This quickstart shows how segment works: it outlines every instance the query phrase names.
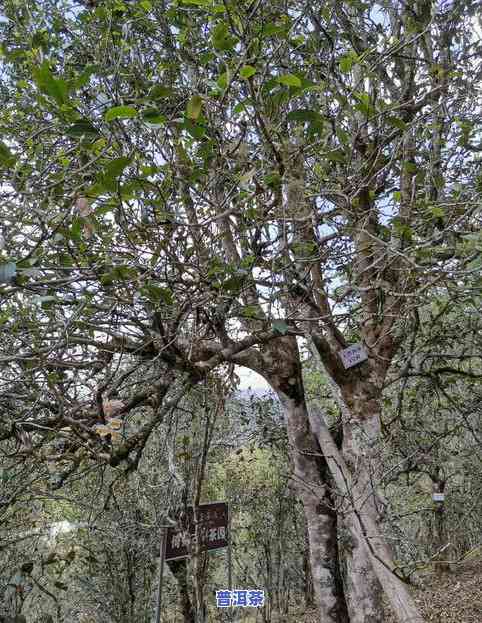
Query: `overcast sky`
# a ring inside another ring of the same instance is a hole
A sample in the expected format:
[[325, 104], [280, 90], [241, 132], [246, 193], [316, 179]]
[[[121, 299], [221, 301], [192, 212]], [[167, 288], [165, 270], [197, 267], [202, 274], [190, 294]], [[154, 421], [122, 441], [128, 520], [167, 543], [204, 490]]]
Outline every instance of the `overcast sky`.
[[246, 368], [236, 366], [236, 373], [240, 379], [240, 384], [239, 389], [248, 389], [250, 388], [255, 389], [270, 389], [268, 384], [261, 376], [254, 372]]

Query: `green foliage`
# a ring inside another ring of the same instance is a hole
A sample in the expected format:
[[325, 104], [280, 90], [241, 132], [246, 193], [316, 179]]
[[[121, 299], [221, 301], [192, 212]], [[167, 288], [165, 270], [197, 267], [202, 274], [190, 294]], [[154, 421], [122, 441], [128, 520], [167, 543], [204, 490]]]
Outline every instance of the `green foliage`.
[[[267, 366], [264, 374], [285, 373], [284, 362], [265, 362], [272, 342], [293, 334], [304, 354], [303, 334], [317, 331], [326, 341], [326, 369], [337, 372], [337, 349], [355, 337], [370, 348], [370, 361], [342, 377], [374, 389], [376, 404], [383, 385], [388, 387], [383, 422], [391, 444], [378, 448], [395, 475], [415, 451], [419, 469], [447, 462], [461, 476], [474, 468], [466, 452], [473, 424], [462, 402], [476, 393], [480, 365], [472, 349], [480, 334], [480, 181], [476, 101], [478, 43], [474, 43], [470, 2], [437, 13], [435, 22], [423, 11], [408, 15], [357, 1], [344, 8], [321, 2], [284, 4], [182, 0], [170, 3], [106, 1], [91, 6], [6, 0], [1, 22], [2, 82], [0, 91], [1, 259], [0, 357], [3, 363], [0, 388], [2, 455], [33, 472], [18, 503], [27, 508], [32, 490], [60, 496], [77, 477], [84, 484], [94, 466], [113, 477], [140, 469], [151, 490], [165, 492], [164, 484], [190, 478], [201, 428], [172, 411], [180, 384], [209, 382], [234, 383], [233, 361]], [[218, 430], [207, 472], [220, 470], [219, 493], [229, 468], [235, 502], [242, 499], [244, 518], [254, 524], [242, 537], [257, 552], [275, 552], [262, 531], [274, 539], [291, 496], [286, 490], [287, 460], [280, 421], [239, 411], [258, 447], [245, 442], [226, 451], [238, 429]], [[313, 365], [305, 373], [305, 397], [334, 420], [340, 415], [326, 379]], [[98, 436], [104, 398], [125, 402], [120, 440]], [[121, 560], [113, 534], [110, 550], [94, 557], [104, 564], [113, 559], [124, 572], [130, 555], [135, 569], [147, 569], [129, 547]], [[407, 507], [416, 509], [425, 494], [412, 494]], [[125, 620], [126, 612], [111, 612], [107, 603], [105, 616]], [[116, 522], [113, 497], [105, 516]], [[269, 576], [265, 559], [256, 579]], [[148, 577], [140, 594], [149, 604]], [[102, 580], [97, 597], [111, 594]], [[18, 473], [4, 484], [11, 492]], [[397, 349], [404, 356], [391, 369]], [[162, 497], [151, 502], [157, 510], [165, 501]], [[437, 452], [429, 446], [435, 435]]]
[[241, 68], [240, 72], [240, 76], [245, 79], [249, 79], [250, 78], [256, 74], [256, 68], [251, 65], [245, 65]]
[[357, 54], [352, 51], [341, 57], [339, 61], [339, 67], [341, 72], [345, 74], [350, 72], [353, 66], [358, 60]]
[[290, 87], [301, 87], [302, 85], [301, 79], [297, 76], [293, 74], [284, 74], [278, 77], [278, 82], [283, 85]]
[[37, 86], [41, 92], [53, 98], [60, 107], [68, 103], [68, 84], [64, 79], [55, 78], [50, 68], [50, 63], [46, 60], [39, 66], [33, 68], [32, 73], [33, 78]]
[[238, 39], [230, 34], [228, 23], [222, 22], [218, 22], [212, 31], [211, 39], [213, 46], [216, 50], [223, 51], [228, 51], [232, 49], [235, 45]]
[[0, 141], [0, 166], [3, 167], [10, 168], [15, 164], [16, 158], [6, 144], [2, 141]]
[[110, 109], [104, 114], [105, 121], [110, 122], [117, 119], [129, 119], [137, 116], [137, 112], [135, 108], [128, 106], [116, 106]]
[[189, 119], [197, 120], [201, 113], [203, 100], [199, 94], [192, 96], [187, 105], [186, 113]]
[[89, 137], [95, 138], [95, 137], [99, 136], [99, 132], [91, 122], [89, 119], [80, 119], [71, 125], [66, 129], [66, 134], [74, 138]]

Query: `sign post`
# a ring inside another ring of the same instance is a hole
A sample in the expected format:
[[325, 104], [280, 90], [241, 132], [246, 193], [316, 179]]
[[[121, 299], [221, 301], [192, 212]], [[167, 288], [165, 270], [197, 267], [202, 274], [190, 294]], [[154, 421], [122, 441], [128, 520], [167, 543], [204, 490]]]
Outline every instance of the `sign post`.
[[[191, 541], [195, 534], [194, 514], [193, 507], [187, 507], [186, 512], [179, 520], [177, 526], [162, 526], [161, 538], [159, 552], [160, 558], [155, 623], [160, 623], [161, 619], [162, 605], [163, 574], [165, 561], [177, 560], [187, 558], [191, 555]], [[230, 529], [230, 520], [228, 506], [224, 501], [198, 505], [198, 523], [201, 551], [211, 551], [228, 547], [228, 574], [230, 590], [232, 583]]]
[[[228, 541], [227, 554], [228, 576], [228, 590], [232, 591], [233, 587], [232, 576], [232, 550], [231, 527], [231, 514], [228, 508]], [[230, 621], [233, 622], [234, 620], [234, 609], [230, 613]]]
[[[198, 505], [198, 515], [199, 533], [201, 545], [201, 551], [211, 551], [224, 548], [229, 546], [229, 523], [228, 506], [224, 501]], [[165, 555], [165, 561], [180, 559], [189, 557], [191, 552], [191, 540], [195, 533], [193, 507], [188, 507], [184, 517], [180, 521], [178, 526], [168, 528]]]
[[166, 549], [167, 542], [168, 526], [161, 526], [161, 534], [159, 554], [160, 561], [159, 564], [159, 575], [158, 582], [157, 599], [155, 621], [156, 623], [160, 623], [160, 620], [162, 608], [162, 594], [163, 586], [164, 564]]

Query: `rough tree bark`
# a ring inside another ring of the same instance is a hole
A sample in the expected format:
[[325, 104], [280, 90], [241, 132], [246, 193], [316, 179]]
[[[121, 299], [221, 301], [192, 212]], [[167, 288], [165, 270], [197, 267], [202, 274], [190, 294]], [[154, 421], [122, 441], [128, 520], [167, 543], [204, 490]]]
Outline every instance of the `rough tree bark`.
[[187, 563], [185, 559], [181, 560], [177, 560], [169, 561], [166, 563], [174, 576], [177, 582], [179, 590], [179, 597], [184, 623], [196, 623], [195, 618], [195, 614], [188, 587], [187, 568]]
[[310, 558], [309, 539], [308, 532], [305, 519], [305, 532], [303, 558], [304, 586], [304, 590], [305, 606], [308, 610], [314, 606], [314, 592], [312, 574], [311, 576]]
[[336, 517], [327, 486], [327, 471], [320, 454], [319, 445], [310, 428], [308, 413], [305, 401], [298, 348], [294, 337], [283, 337], [262, 348], [264, 365], [262, 369], [257, 369], [269, 382], [279, 397], [285, 413], [291, 457], [294, 469], [294, 478], [304, 509], [307, 526], [310, 554], [310, 562], [313, 586], [319, 614], [320, 623], [347, 623], [349, 619], [339, 570]]
[[[367, 412], [372, 404], [365, 392], [355, 387], [343, 386], [341, 399], [350, 406], [345, 410], [343, 421], [343, 456], [349, 467], [354, 479], [359, 497], [360, 512], [369, 512], [378, 523], [380, 515], [380, 502], [377, 495], [376, 486], [375, 458], [376, 446], [380, 432], [380, 422], [378, 409]], [[346, 590], [351, 623], [383, 623], [384, 617], [381, 596], [381, 588], [370, 560], [369, 552], [362, 539], [356, 536], [357, 528], [355, 515], [349, 513], [344, 519], [344, 527], [349, 534], [346, 561], [347, 568], [346, 581]]]
[[[364, 476], [354, 481], [342, 454], [338, 449], [331, 436], [321, 414], [310, 414], [310, 421], [324, 454], [340, 495], [346, 499], [347, 503], [345, 512], [353, 518], [350, 524], [353, 539], [367, 549], [369, 558], [374, 571], [386, 595], [392, 610], [400, 623], [425, 623], [406, 585], [395, 573], [395, 565], [392, 559], [390, 550], [380, 533], [378, 523], [373, 511], [373, 505], [364, 503], [366, 496]], [[364, 474], [367, 467], [360, 462], [360, 473]]]
[[[345, 594], [351, 623], [382, 623], [384, 619], [381, 585], [374, 571], [368, 551], [363, 540], [355, 536], [357, 530], [356, 519], [353, 514], [346, 514], [339, 522], [339, 529], [340, 551], [344, 568], [344, 582]], [[360, 428], [345, 400], [344, 396], [348, 395], [349, 403], [352, 407], [354, 397], [358, 396], [357, 408], [365, 403], [361, 399], [361, 393], [349, 384], [344, 387], [343, 395], [333, 378], [328, 374], [332, 395], [340, 410], [342, 418], [342, 452], [345, 459], [363, 489], [370, 485], [370, 480], [366, 481], [366, 474], [358, 473], [360, 463], [359, 457], [362, 452], [358, 439], [359, 435], [364, 433]], [[324, 367], [315, 344], [311, 344], [311, 353], [324, 371]], [[378, 437], [378, 428], [372, 420], [373, 431]], [[365, 501], [367, 505], [372, 499], [372, 495], [367, 495]], [[361, 480], [364, 476], [366, 483], [362, 485]]]

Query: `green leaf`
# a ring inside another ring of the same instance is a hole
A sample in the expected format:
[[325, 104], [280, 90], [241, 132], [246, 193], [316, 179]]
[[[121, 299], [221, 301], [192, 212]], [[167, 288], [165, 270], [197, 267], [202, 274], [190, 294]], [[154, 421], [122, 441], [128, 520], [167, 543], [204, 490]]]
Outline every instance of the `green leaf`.
[[162, 302], [167, 305], [172, 305], [174, 301], [172, 292], [170, 289], [159, 286], [156, 282], [151, 281], [141, 288], [141, 293], [148, 298], [151, 302], [158, 303]]
[[302, 88], [304, 92], [312, 92], [310, 91], [319, 92], [324, 92], [324, 82], [316, 83], [303, 77], [302, 79], [301, 77], [301, 88]]
[[222, 282], [219, 286], [223, 291], [231, 293], [239, 293], [243, 285], [244, 279], [242, 275], [237, 275], [235, 274]]
[[241, 68], [240, 72], [240, 76], [245, 79], [247, 79], [253, 76], [256, 72], [256, 68], [250, 65], [246, 65]]
[[357, 55], [351, 52], [346, 54], [340, 58], [339, 62], [339, 66], [341, 73], [349, 73], [351, 70], [357, 59]]
[[239, 176], [238, 180], [239, 180], [240, 185], [244, 185], [249, 184], [255, 175], [256, 173], [256, 168], [252, 168], [247, 172]]
[[33, 68], [32, 72], [34, 81], [41, 92], [53, 98], [60, 105], [68, 103], [68, 87], [67, 82], [61, 79], [56, 79], [51, 72], [48, 60], [43, 62], [39, 67]]
[[345, 157], [345, 152], [341, 149], [337, 149], [331, 151], [326, 154], [326, 157], [329, 161], [334, 162], [345, 162], [346, 156]]
[[255, 305], [247, 305], [242, 308], [241, 312], [244, 318], [256, 318], [258, 310], [257, 306]]
[[296, 87], [298, 88], [302, 86], [302, 83], [300, 79], [296, 76], [288, 73], [289, 74], [285, 74], [278, 77], [278, 82], [286, 86], [292, 87]]
[[167, 87], [163, 85], [154, 85], [149, 92], [148, 99], [152, 100], [165, 98], [170, 96], [174, 93], [171, 87]]
[[275, 333], [277, 333], [281, 335], [286, 335], [289, 330], [289, 327], [284, 320], [274, 320], [272, 323], [272, 329], [273, 329]]
[[192, 96], [187, 105], [186, 113], [188, 118], [195, 120], [199, 117], [202, 107], [202, 97], [197, 95]]
[[296, 109], [287, 114], [287, 121], [313, 122], [323, 122], [323, 118], [321, 114], [313, 110], [309, 109]]
[[413, 174], [417, 172], [417, 166], [415, 162], [411, 161], [403, 161], [403, 169], [406, 173]]
[[97, 179], [102, 188], [110, 192], [115, 192], [117, 189], [118, 179], [122, 174], [125, 168], [131, 161], [131, 159], [126, 157], [121, 157], [114, 159], [107, 164], [102, 172], [98, 175]]
[[303, 257], [307, 258], [318, 252], [318, 244], [311, 242], [298, 242], [292, 244], [291, 247], [294, 253], [299, 257]]
[[110, 275], [113, 280], [120, 280], [125, 281], [134, 279], [137, 275], [135, 269], [126, 265], [118, 265], [111, 271]]
[[224, 72], [219, 75], [219, 76], [216, 83], [222, 90], [226, 89], [228, 84], [229, 78], [229, 74], [228, 72]]
[[105, 175], [111, 178], [118, 178], [123, 172], [125, 168], [131, 161], [131, 159], [127, 157], [121, 157], [114, 159], [108, 163], [104, 170]]
[[4, 166], [9, 168], [15, 164], [16, 160], [16, 156], [14, 156], [6, 144], [2, 141], [0, 141], [0, 166]]
[[202, 139], [206, 133], [206, 129], [203, 125], [197, 124], [191, 119], [187, 119], [184, 124], [184, 126], [187, 131], [193, 138], [198, 139]]
[[224, 22], [219, 22], [214, 28], [211, 35], [211, 40], [213, 45], [215, 49], [222, 51], [226, 51], [232, 49], [237, 42], [237, 38], [232, 36], [229, 32], [228, 25]]
[[142, 117], [145, 122], [152, 126], [160, 127], [165, 124], [166, 120], [165, 116], [161, 114], [159, 110], [155, 108], [149, 108], [142, 112]]
[[402, 239], [408, 242], [412, 240], [413, 235], [413, 231], [411, 227], [410, 227], [399, 218], [401, 217], [394, 217], [392, 220], [392, 225], [396, 235]]
[[398, 129], [405, 130], [407, 126], [407, 125], [402, 119], [392, 116], [390, 116], [386, 118], [387, 125], [388, 124]]
[[271, 37], [278, 35], [286, 35], [286, 25], [279, 24], [271, 22], [264, 25], [260, 34], [263, 38]]
[[358, 104], [355, 105], [354, 108], [359, 111], [367, 117], [369, 117], [374, 114], [375, 110], [372, 104], [371, 99], [369, 94], [364, 92], [354, 93], [355, 98], [358, 100]]
[[72, 222], [68, 235], [71, 239], [77, 242], [81, 241], [82, 227], [82, 219], [79, 217], [75, 217], [72, 221]]
[[473, 260], [471, 261], [467, 264], [467, 268], [470, 270], [482, 269], [482, 254], [481, 254]]
[[263, 178], [263, 182], [271, 188], [273, 189], [277, 189], [281, 187], [282, 179], [280, 175], [277, 171], [274, 171], [269, 173]]
[[202, 7], [206, 7], [211, 5], [212, 4], [212, 0], [181, 0], [181, 4], [193, 5]]
[[432, 216], [437, 219], [443, 218], [445, 217], [445, 213], [444, 209], [440, 206], [431, 206], [429, 209]]
[[86, 65], [83, 71], [75, 80], [75, 88], [79, 89], [85, 86], [89, 83], [91, 75], [96, 73], [98, 66], [91, 64]]
[[[247, 104], [246, 104], [248, 100], [244, 100], [244, 101], [238, 103], [233, 109], [233, 113], [235, 114], [239, 114], [240, 112], [244, 112], [246, 109]], [[225, 88], [227, 87], [223, 87], [221, 88]]]
[[137, 111], [133, 108], [128, 106], [117, 106], [110, 109], [105, 113], [104, 117], [105, 121], [109, 122], [118, 119], [127, 119], [135, 117], [137, 115]]
[[89, 136], [95, 136], [99, 135], [99, 132], [87, 118], [84, 118], [77, 121], [73, 124], [67, 128], [65, 133], [69, 136], [76, 138], [76, 137]]
[[38, 30], [33, 34], [32, 39], [32, 48], [41, 48], [44, 52], [48, 50], [49, 36], [48, 31], [44, 30]]
[[336, 130], [336, 135], [339, 140], [343, 145], [348, 146], [350, 143], [350, 137], [348, 133], [344, 130], [341, 128], [339, 126]]

